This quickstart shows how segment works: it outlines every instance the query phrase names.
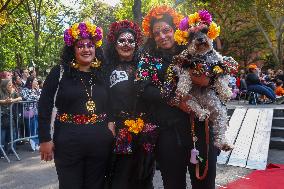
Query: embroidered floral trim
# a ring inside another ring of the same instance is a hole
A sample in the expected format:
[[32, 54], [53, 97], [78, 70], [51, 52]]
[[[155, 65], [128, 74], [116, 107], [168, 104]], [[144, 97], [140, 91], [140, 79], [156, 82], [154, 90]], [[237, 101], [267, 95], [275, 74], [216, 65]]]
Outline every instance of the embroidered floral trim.
[[176, 85], [176, 77], [177, 75], [174, 64], [170, 64], [167, 69], [166, 73], [166, 77], [163, 85], [161, 88], [161, 94], [163, 98], [167, 98], [171, 97], [172, 92], [174, 92], [174, 88]]
[[58, 114], [57, 117], [58, 120], [63, 123], [83, 124], [94, 124], [105, 121], [107, 117], [107, 115], [105, 114], [94, 114], [90, 115], [78, 114], [70, 114], [64, 113], [62, 114]]
[[119, 130], [116, 136], [115, 146], [114, 151], [114, 153], [119, 154], [124, 154], [124, 155], [128, 154], [132, 154], [134, 150], [133, 148], [134, 139], [136, 142], [134, 143], [137, 143], [136, 147], [138, 148], [142, 148], [143, 152], [147, 153], [151, 153], [154, 151], [157, 137], [158, 136], [157, 131], [157, 126], [153, 124], [149, 123], [145, 123], [141, 131], [137, 134], [134, 133], [128, 130], [130, 129], [126, 127]]
[[158, 77], [158, 70], [161, 70], [162, 68], [162, 59], [153, 57], [148, 54], [145, 54], [140, 60], [138, 64], [138, 67], [136, 80], [139, 81], [144, 81], [148, 80], [152, 81], [153, 84], [160, 87], [161, 86], [161, 82]]

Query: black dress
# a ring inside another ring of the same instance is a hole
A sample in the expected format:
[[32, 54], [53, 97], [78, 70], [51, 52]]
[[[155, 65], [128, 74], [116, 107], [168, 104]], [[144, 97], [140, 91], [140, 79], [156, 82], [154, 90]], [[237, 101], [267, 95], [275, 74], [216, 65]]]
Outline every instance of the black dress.
[[[109, 86], [110, 100], [110, 104], [112, 111], [112, 118], [116, 125], [116, 131], [117, 135], [114, 150], [115, 157], [114, 162], [110, 188], [115, 189], [130, 189], [137, 188], [149, 189], [153, 188], [152, 183], [152, 179], [154, 172], [153, 162], [149, 166], [151, 170], [142, 171], [144, 175], [138, 174], [139, 167], [141, 167], [144, 161], [140, 158], [144, 158], [144, 154], [139, 150], [140, 145], [138, 141], [141, 134], [136, 134], [125, 132], [126, 127], [124, 123], [127, 120], [141, 118], [145, 121], [145, 116], [143, 116], [144, 109], [143, 104], [139, 99], [139, 91], [138, 87], [135, 83], [136, 73], [136, 61], [125, 62], [117, 61], [112, 63], [108, 71]], [[125, 142], [124, 137], [126, 133], [130, 139], [129, 141]]]
[[[65, 68], [63, 76], [59, 84], [59, 88], [56, 100], [56, 106], [58, 110], [57, 116], [54, 125], [54, 134], [53, 139], [55, 146], [54, 159], [59, 181], [59, 188], [70, 188], [79, 189], [83, 188], [102, 189], [104, 185], [107, 166], [112, 146], [113, 138], [111, 131], [107, 128], [109, 110], [108, 107], [108, 93], [103, 83], [91, 72], [82, 72], [75, 70], [69, 71], [70, 68]], [[60, 66], [55, 66], [47, 77], [45, 81], [41, 96], [39, 102], [39, 137], [40, 143], [49, 141], [51, 140], [50, 129], [51, 112], [52, 112], [54, 96], [58, 85], [58, 81], [60, 73]], [[92, 93], [91, 99], [95, 102], [96, 106], [94, 114], [90, 114], [87, 110], [85, 104], [88, 99], [87, 90], [90, 95]], [[91, 85], [93, 86], [91, 91]]]

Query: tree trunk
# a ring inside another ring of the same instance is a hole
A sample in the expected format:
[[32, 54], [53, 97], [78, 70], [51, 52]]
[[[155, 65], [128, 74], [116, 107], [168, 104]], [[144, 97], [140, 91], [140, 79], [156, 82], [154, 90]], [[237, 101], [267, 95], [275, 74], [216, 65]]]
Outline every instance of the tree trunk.
[[134, 17], [134, 21], [140, 25], [141, 27], [142, 21], [142, 9], [141, 11], [142, 4], [141, 0], [134, 0], [134, 4], [132, 8], [132, 10]]

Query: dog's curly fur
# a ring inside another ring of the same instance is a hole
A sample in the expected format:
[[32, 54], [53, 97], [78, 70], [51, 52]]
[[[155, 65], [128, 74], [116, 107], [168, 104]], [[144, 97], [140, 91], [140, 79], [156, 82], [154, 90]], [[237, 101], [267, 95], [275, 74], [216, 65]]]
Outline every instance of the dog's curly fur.
[[[178, 55], [174, 57], [173, 62], [178, 79], [177, 85], [176, 94], [180, 96], [186, 96], [190, 95], [191, 99], [187, 101], [187, 104], [191, 110], [195, 112], [196, 115], [201, 121], [208, 117], [213, 123], [213, 128], [216, 146], [223, 150], [231, 150], [232, 146], [228, 144], [225, 138], [225, 134], [228, 124], [226, 107], [222, 103], [231, 98], [231, 91], [228, 85], [228, 74], [216, 74], [212, 71], [214, 66], [218, 66], [224, 70], [226, 66], [223, 63], [223, 56], [213, 49], [213, 42], [206, 34], [209, 28], [204, 28], [200, 31], [192, 32], [189, 35], [188, 48]], [[192, 80], [192, 76], [203, 78], [205, 74], [210, 80], [207, 86], [200, 87]]]

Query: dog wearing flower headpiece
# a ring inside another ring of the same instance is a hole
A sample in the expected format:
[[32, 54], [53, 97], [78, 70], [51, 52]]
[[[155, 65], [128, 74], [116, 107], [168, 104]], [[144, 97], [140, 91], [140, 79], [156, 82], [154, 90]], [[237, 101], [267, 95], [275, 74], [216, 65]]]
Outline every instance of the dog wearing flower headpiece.
[[237, 71], [237, 63], [233, 58], [220, 55], [213, 47], [213, 40], [220, 34], [220, 27], [218, 27], [216, 23], [212, 22], [212, 18], [209, 12], [205, 10], [201, 10], [186, 17], [181, 21], [178, 29], [175, 33], [175, 41], [180, 45], [187, 45], [187, 49], [180, 54], [174, 57], [173, 62], [173, 69], [178, 78], [175, 91], [176, 95], [181, 97], [190, 96], [190, 98], [186, 103], [189, 109], [191, 109], [201, 121], [207, 118], [213, 123], [214, 140], [214, 144], [220, 149], [227, 151], [232, 149], [232, 145], [229, 145], [225, 137], [225, 132], [228, 126], [227, 111], [223, 104], [230, 99], [232, 93], [229, 85], [229, 73]]

